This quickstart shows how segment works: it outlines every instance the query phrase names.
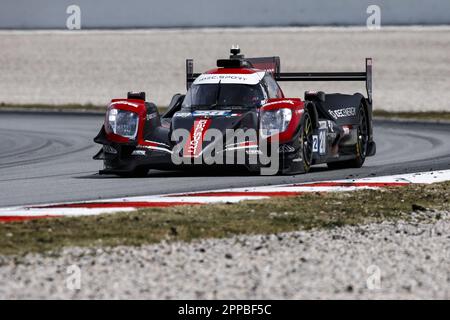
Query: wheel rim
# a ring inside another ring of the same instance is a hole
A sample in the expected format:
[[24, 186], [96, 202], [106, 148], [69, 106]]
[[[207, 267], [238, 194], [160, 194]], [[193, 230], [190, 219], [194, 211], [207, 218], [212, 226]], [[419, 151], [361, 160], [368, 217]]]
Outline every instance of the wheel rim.
[[367, 150], [368, 140], [368, 131], [366, 113], [363, 108], [360, 108], [360, 124], [358, 130], [359, 151], [361, 158], [365, 158]]
[[311, 164], [312, 160], [312, 150], [313, 144], [312, 131], [312, 122], [310, 117], [308, 113], [307, 113], [303, 116], [305, 117], [304, 124], [302, 132], [301, 139], [303, 158], [305, 164], [308, 168]]

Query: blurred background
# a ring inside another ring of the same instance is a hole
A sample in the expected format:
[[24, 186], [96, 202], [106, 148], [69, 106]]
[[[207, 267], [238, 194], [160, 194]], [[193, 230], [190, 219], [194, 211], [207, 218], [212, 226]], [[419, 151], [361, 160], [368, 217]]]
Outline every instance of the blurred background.
[[[217, 58], [227, 57], [232, 44], [238, 44], [247, 56], [280, 56], [282, 71], [363, 71], [365, 57], [374, 57], [374, 108], [394, 111], [450, 110], [450, 13], [450, 0], [431, 0], [427, 2], [416, 0], [377, 1], [363, 0], [318, 0], [314, 1], [234, 0], [225, 1], [207, 0], [124, 1], [114, 0], [39, 0], [35, 1], [15, 0], [0, 0], [0, 104], [83, 104], [106, 105], [112, 97], [126, 97], [126, 92], [132, 90], [146, 91], [148, 99], [162, 106], [167, 105], [173, 94], [185, 91], [185, 58], [193, 58], [195, 71], [201, 72], [213, 67]], [[305, 90], [364, 92], [364, 83], [309, 83], [281, 84], [287, 96], [302, 96]]]

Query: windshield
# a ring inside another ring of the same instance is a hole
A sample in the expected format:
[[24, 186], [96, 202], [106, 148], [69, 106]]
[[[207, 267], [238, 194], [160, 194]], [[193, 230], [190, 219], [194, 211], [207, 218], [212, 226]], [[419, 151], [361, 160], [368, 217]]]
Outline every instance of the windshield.
[[214, 84], [204, 84], [192, 85], [188, 91], [183, 101], [182, 106], [184, 108], [199, 109], [215, 109], [226, 108], [230, 109], [239, 108], [255, 108], [261, 106], [262, 102], [265, 98], [264, 92], [260, 84], [255, 85], [237, 84], [226, 84], [216, 83]]

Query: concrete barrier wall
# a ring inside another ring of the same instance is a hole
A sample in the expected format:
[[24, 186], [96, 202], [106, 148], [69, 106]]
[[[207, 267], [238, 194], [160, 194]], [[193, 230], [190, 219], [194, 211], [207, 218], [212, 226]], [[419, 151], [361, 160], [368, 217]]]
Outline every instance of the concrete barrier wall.
[[444, 0], [328, 0], [308, 0], [304, 1], [294, 0], [200, 0], [95, 0], [0, 0], [0, 28], [48, 28], [65, 29], [68, 16], [66, 10], [69, 5], [76, 4], [81, 8], [81, 27], [85, 29], [90, 28], [137, 28], [160, 27], [203, 27], [226, 26], [271, 26], [334, 25], [365, 25], [369, 15], [366, 11], [369, 5], [378, 5], [381, 9], [381, 23], [387, 25], [424, 24], [450, 24], [450, 0]]

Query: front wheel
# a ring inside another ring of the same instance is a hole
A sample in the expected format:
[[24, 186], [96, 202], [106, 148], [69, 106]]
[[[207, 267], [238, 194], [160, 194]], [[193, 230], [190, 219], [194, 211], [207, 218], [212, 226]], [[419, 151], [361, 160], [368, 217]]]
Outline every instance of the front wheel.
[[299, 132], [294, 142], [294, 146], [297, 150], [294, 156], [289, 158], [284, 161], [284, 167], [282, 171], [283, 174], [288, 174], [307, 173], [310, 169], [312, 163], [313, 151], [313, 124], [312, 119], [308, 111], [305, 109], [302, 119]]

